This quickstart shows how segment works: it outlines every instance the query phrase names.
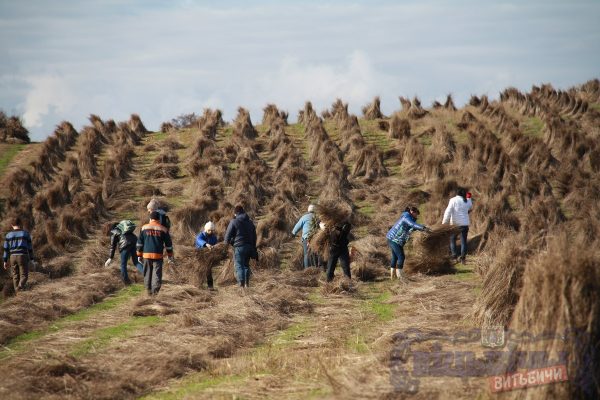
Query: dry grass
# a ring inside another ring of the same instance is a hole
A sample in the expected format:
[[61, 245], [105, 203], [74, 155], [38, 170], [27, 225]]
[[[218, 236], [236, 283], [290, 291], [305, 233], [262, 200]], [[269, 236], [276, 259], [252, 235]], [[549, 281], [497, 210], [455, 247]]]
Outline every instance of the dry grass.
[[[600, 302], [600, 255], [596, 247], [587, 245], [585, 239], [580, 237], [570, 237], [564, 232], [549, 241], [547, 251], [540, 253], [526, 265], [523, 275], [523, 288], [510, 325], [513, 330], [530, 334], [552, 333], [554, 339], [543, 340], [537, 350], [544, 350], [554, 355], [560, 351], [566, 351], [569, 379], [566, 384], [548, 385], [528, 390], [527, 394], [547, 398], [596, 398], [600, 393], [600, 358], [596, 348], [599, 340]], [[567, 333], [566, 341], [561, 340], [553, 335], [559, 335]], [[513, 397], [524, 398], [523, 393], [515, 393]], [[522, 343], [521, 348], [527, 347], [527, 343]]]

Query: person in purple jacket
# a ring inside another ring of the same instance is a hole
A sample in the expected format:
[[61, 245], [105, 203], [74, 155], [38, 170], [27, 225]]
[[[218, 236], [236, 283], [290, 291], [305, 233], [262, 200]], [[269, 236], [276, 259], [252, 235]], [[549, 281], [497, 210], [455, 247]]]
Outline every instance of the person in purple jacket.
[[[205, 251], [204, 249], [210, 251], [217, 242], [217, 237], [215, 231], [215, 227], [214, 223], [209, 221], [204, 226], [204, 230], [197, 235], [195, 241], [195, 246], [198, 250]], [[213, 284], [212, 267], [213, 266], [209, 265], [206, 272], [207, 285], [209, 290], [214, 290]]]

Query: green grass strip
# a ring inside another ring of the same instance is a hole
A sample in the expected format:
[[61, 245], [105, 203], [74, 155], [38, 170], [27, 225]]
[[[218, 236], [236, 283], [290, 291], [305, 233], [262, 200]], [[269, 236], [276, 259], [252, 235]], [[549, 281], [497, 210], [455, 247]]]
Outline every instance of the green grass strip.
[[57, 332], [72, 323], [85, 320], [95, 316], [103, 312], [109, 311], [137, 296], [143, 292], [143, 287], [140, 283], [126, 287], [122, 289], [113, 296], [109, 297], [103, 301], [73, 314], [58, 319], [51, 325], [43, 329], [27, 332], [12, 339], [4, 348], [0, 353], [0, 360], [11, 356], [13, 353], [21, 351], [26, 347], [28, 343], [52, 333]]
[[73, 357], [81, 357], [104, 348], [112, 341], [119, 339], [125, 339], [131, 336], [139, 330], [148, 327], [154, 326], [164, 321], [158, 316], [146, 316], [142, 317], [133, 317], [129, 320], [118, 325], [106, 327], [98, 330], [93, 333], [93, 337], [77, 344], [70, 353]]
[[5, 145], [1, 145], [0, 147], [2, 150], [0, 153], [0, 177], [4, 173], [6, 169], [12, 160], [19, 152], [25, 148], [26, 144], [9, 144]]

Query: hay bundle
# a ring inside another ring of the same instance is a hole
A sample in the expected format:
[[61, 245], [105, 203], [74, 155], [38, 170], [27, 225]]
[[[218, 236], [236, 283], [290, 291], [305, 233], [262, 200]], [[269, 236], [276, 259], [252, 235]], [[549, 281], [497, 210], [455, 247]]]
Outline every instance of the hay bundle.
[[175, 129], [174, 125], [170, 122], [162, 122], [160, 126], [160, 131], [163, 133], [168, 133], [175, 130]]
[[425, 274], [437, 274], [452, 273], [454, 269], [448, 253], [448, 246], [450, 235], [459, 233], [458, 226], [444, 225], [433, 226], [431, 233], [423, 234], [415, 234], [412, 243], [412, 257], [408, 257], [405, 264], [404, 271], [409, 274], [414, 274], [418, 273]]
[[364, 114], [365, 119], [370, 120], [385, 118], [380, 109], [380, 100], [379, 96], [376, 96], [371, 104], [367, 105], [362, 108], [363, 116]]
[[262, 124], [269, 127], [273, 126], [273, 123], [277, 121], [285, 124], [284, 120], [281, 118], [281, 114], [275, 104], [268, 104], [263, 110], [263, 115]]
[[240, 138], [244, 138], [254, 140], [257, 136], [257, 132], [252, 124], [249, 111], [241, 107], [238, 110], [238, 114], [234, 122], [233, 127], [233, 135]]
[[172, 151], [166, 150], [164, 150], [156, 156], [153, 162], [155, 164], [177, 164], [179, 161], [179, 157], [177, 153]]
[[322, 272], [320, 269], [314, 267], [310, 267], [306, 269], [302, 268], [298, 270], [293, 271], [283, 276], [282, 282], [288, 285], [298, 287], [319, 287], [319, 278]]
[[307, 101], [305, 104], [304, 109], [299, 111], [298, 118], [298, 122], [303, 125], [308, 126], [314, 121], [320, 120], [320, 119], [314, 110], [311, 102]]
[[219, 274], [216, 279], [217, 284], [221, 286], [235, 284], [237, 283], [237, 281], [235, 273], [235, 269], [232, 256], [230, 257], [228, 262], [224, 263]]
[[20, 118], [16, 116], [12, 116], [8, 117], [4, 112], [0, 111], [0, 142], [17, 143], [30, 143], [29, 132], [23, 125]]
[[320, 229], [309, 239], [309, 247], [314, 253], [318, 254], [324, 259], [329, 258], [330, 239], [336, 225], [339, 225], [349, 221], [352, 214], [352, 210], [348, 203], [332, 200], [327, 200], [316, 206], [316, 218], [325, 224], [325, 229]]
[[274, 270], [279, 269], [280, 265], [280, 261], [279, 252], [277, 248], [273, 247], [258, 248], [258, 261], [254, 263], [256, 270]]
[[331, 282], [327, 282], [321, 286], [320, 290], [322, 295], [334, 295], [341, 294], [352, 295], [356, 293], [357, 291], [356, 285], [353, 284], [352, 280], [344, 276], [338, 276]]
[[422, 108], [420, 100], [415, 96], [412, 101], [410, 109], [408, 111], [408, 115], [409, 119], [418, 119], [422, 118], [429, 113], [428, 112], [428, 111]]
[[387, 176], [388, 174], [387, 169], [385, 168], [382, 155], [374, 144], [370, 144], [361, 149], [353, 169], [352, 174], [354, 176], [363, 176], [367, 181], [371, 181], [383, 176]]
[[456, 111], [457, 110], [455, 105], [451, 94], [448, 94], [447, 97], [446, 102], [445, 102], [443, 107], [448, 110], [452, 111]]
[[394, 113], [391, 118], [389, 126], [388, 134], [390, 138], [401, 139], [409, 138], [411, 134], [411, 128], [410, 123], [407, 119], [402, 117], [400, 113]]
[[154, 165], [147, 171], [145, 175], [147, 179], [156, 179], [161, 178], [176, 179], [180, 171], [178, 164], [164, 164], [160, 164]]
[[138, 114], [131, 114], [131, 116], [129, 122], [129, 126], [132, 131], [138, 135], [141, 136], [148, 132], [141, 120], [141, 119]]
[[[528, 388], [526, 395], [537, 398], [597, 398], [600, 394], [600, 354], [597, 347], [600, 342], [600, 255], [598, 243], [592, 245], [583, 237], [573, 237], [564, 232], [550, 241], [546, 252], [542, 253], [526, 265], [523, 277], [523, 287], [509, 327], [519, 333], [526, 333], [531, 337], [541, 334], [552, 333], [552, 338], [537, 343], [535, 350], [547, 351], [554, 359], [558, 359], [557, 352], [566, 352], [567, 357], [566, 364], [569, 380], [563, 384], [544, 385], [534, 388]], [[529, 345], [525, 342], [520, 344], [516, 350], [522, 350]], [[566, 339], [561, 339], [560, 335], [567, 333]]]
[[350, 250], [352, 265], [352, 275], [362, 281], [372, 281], [379, 277], [386, 276], [387, 272], [386, 264], [388, 263], [387, 254], [383, 251], [387, 250], [385, 240], [373, 235], [368, 235], [358, 240], [353, 242]]
[[221, 242], [209, 249], [207, 248], [200, 250], [190, 246], [180, 246], [177, 251], [176, 264], [171, 268], [170, 275], [171, 279], [179, 283], [187, 283], [195, 286], [200, 287], [206, 282], [207, 271], [222, 264], [228, 257], [229, 250], [227, 244]]
[[506, 230], [501, 230], [502, 234], [498, 237], [505, 237], [499, 249], [488, 256], [482, 267], [483, 277], [482, 290], [476, 301], [473, 314], [476, 321], [483, 326], [490, 326], [499, 325], [506, 326], [510, 320], [518, 300], [522, 284], [522, 277], [526, 262], [535, 250], [521, 235], [509, 235]]

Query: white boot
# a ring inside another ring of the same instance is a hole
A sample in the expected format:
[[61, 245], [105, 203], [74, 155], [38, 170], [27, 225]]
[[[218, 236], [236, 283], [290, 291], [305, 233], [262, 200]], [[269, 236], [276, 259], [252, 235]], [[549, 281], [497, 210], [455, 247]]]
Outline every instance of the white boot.
[[390, 279], [393, 280], [394, 278], [395, 272], [394, 274], [395, 268], [390, 268]]
[[394, 271], [396, 271], [395, 274], [396, 272], [396, 276], [398, 279], [402, 278], [402, 269], [398, 268]]

